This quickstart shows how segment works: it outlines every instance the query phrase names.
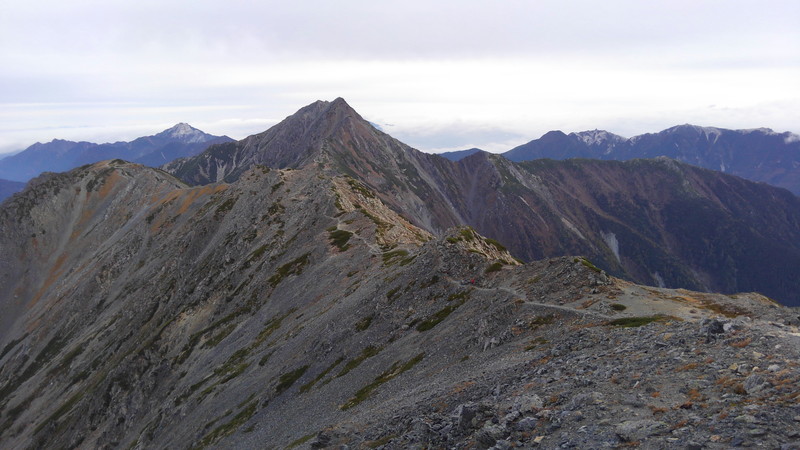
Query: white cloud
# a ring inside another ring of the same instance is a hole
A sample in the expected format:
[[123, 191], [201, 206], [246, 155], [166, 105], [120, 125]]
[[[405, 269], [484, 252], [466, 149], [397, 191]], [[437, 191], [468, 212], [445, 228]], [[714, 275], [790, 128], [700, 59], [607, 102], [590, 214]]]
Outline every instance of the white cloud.
[[6, 0], [0, 11], [0, 152], [52, 138], [125, 140], [184, 120], [212, 133], [240, 138], [259, 131], [314, 100], [343, 97], [369, 120], [394, 124], [394, 131], [428, 150], [474, 145], [498, 149], [519, 139], [534, 139], [550, 129], [569, 131], [600, 127], [627, 136], [687, 122], [733, 128], [769, 127], [796, 131], [800, 106], [800, 33], [794, 21], [800, 14], [800, 3], [793, 1], [678, 1], [666, 2], [612, 1], [523, 1], [487, 2], [475, 0], [380, 2], [362, 0], [279, 2], [228, 1], [55, 1]]

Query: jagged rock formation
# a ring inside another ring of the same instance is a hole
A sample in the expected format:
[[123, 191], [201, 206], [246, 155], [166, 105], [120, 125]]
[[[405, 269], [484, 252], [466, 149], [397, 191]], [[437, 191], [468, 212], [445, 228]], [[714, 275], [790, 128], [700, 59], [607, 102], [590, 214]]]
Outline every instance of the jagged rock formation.
[[[255, 164], [286, 168], [318, 166], [348, 174], [370, 187], [383, 202], [416, 225], [438, 235], [453, 226], [470, 225], [480, 233], [504, 243], [516, 257], [529, 261], [549, 257], [584, 254], [611, 274], [642, 283], [728, 293], [755, 290], [792, 306], [800, 303], [800, 199], [783, 190], [665, 159], [626, 162], [577, 160], [563, 162], [545, 161], [517, 164], [499, 156], [480, 152], [456, 162], [420, 152], [373, 128], [341, 99], [307, 106], [269, 130], [239, 142], [213, 146], [197, 157], [177, 160], [164, 168], [192, 185], [234, 180]], [[574, 137], [579, 143], [595, 145], [624, 141], [597, 131]]]
[[121, 161], [108, 161], [68, 172], [43, 176], [1, 207], [0, 265], [0, 443], [5, 448], [229, 448], [358, 446], [400, 448], [418, 445], [438, 447], [612, 446], [637, 443], [649, 448], [700, 445], [719, 448], [756, 442], [773, 447], [795, 442], [799, 374], [797, 314], [756, 294], [726, 296], [636, 286], [608, 276], [582, 257], [566, 257], [519, 265], [498, 242], [481, 237], [472, 228], [454, 228], [436, 238], [397, 215], [366, 184], [317, 164], [286, 171], [255, 165], [232, 182], [189, 187], [165, 173]]
[[702, 127], [688, 124], [670, 128], [657, 133], [650, 133], [626, 139], [605, 131], [597, 130], [566, 134], [560, 131], [549, 132], [541, 137], [503, 153], [506, 158], [516, 162], [545, 158], [553, 159], [584, 158], [607, 160], [625, 160], [663, 156], [693, 165], [727, 173], [785, 188], [800, 195], [800, 137], [788, 132], [778, 133], [766, 128], [743, 130], [732, 130], [710, 127]]
[[47, 143], [37, 143], [18, 153], [0, 160], [0, 178], [22, 182], [26, 182], [44, 172], [63, 172], [83, 165], [105, 160], [119, 158], [153, 167], [157, 167], [177, 158], [195, 155], [206, 149], [209, 145], [232, 141], [230, 137], [209, 135], [182, 122], [153, 136], [141, 137], [129, 142], [121, 142], [98, 144], [87, 142], [75, 142], [57, 139]]

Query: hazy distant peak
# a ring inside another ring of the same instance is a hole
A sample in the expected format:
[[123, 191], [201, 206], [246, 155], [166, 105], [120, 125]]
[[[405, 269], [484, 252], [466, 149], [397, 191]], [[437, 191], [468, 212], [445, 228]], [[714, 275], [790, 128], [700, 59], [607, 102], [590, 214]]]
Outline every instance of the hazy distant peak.
[[181, 122], [159, 134], [161, 136], [178, 140], [185, 143], [199, 143], [208, 141], [214, 138], [212, 136], [207, 134], [202, 131], [195, 128], [186, 123]]

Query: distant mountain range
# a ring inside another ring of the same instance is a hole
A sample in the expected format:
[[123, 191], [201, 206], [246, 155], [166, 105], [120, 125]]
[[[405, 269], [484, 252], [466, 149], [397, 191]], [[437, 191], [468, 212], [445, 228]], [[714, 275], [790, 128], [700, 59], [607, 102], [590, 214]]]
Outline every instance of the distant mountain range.
[[201, 131], [185, 123], [181, 123], [152, 136], [141, 137], [129, 142], [120, 142], [99, 144], [88, 142], [78, 142], [56, 139], [48, 143], [36, 143], [23, 151], [0, 160], [0, 178], [20, 182], [26, 182], [43, 172], [63, 172], [87, 164], [110, 159], [122, 159], [153, 167], [159, 166], [176, 158], [195, 155], [214, 143], [229, 142], [233, 140], [226, 136], [214, 136]]
[[0, 179], [0, 202], [14, 193], [21, 191], [24, 187], [26, 183], [13, 181], [2, 179]]
[[[779, 133], [767, 128], [736, 130], [690, 125], [681, 125], [658, 132], [636, 136], [629, 139], [601, 130], [594, 130], [566, 134], [560, 131], [550, 131], [541, 137], [503, 153], [504, 157], [515, 162], [546, 158], [560, 160], [574, 158], [623, 161], [632, 159], [664, 156], [693, 165], [723, 172], [785, 188], [800, 196], [800, 136], [787, 132]], [[440, 156], [455, 160], [468, 156], [470, 151], [444, 153]]]

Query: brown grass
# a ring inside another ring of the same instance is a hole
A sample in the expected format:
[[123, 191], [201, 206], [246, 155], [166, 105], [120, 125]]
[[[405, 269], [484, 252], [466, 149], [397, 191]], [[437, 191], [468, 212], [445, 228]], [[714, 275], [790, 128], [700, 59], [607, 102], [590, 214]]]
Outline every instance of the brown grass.
[[743, 348], [749, 345], [752, 341], [750, 337], [747, 337], [747, 338], [737, 341], [730, 343], [731, 346], [737, 348]]
[[677, 373], [678, 372], [683, 372], [695, 369], [700, 365], [697, 363], [689, 363], [675, 369]]

